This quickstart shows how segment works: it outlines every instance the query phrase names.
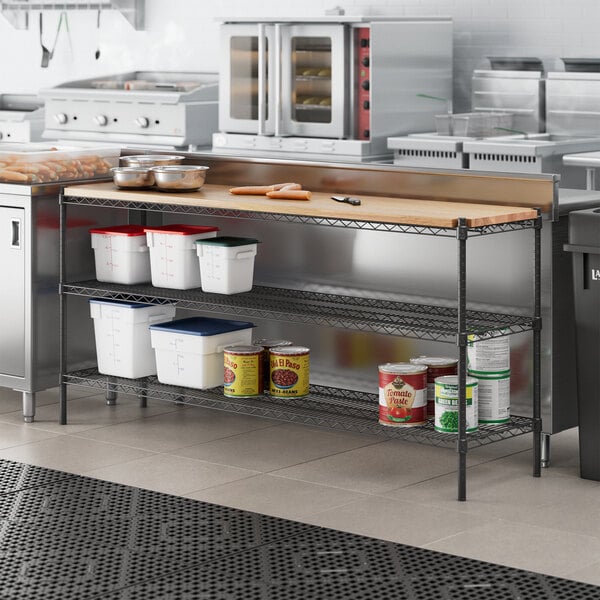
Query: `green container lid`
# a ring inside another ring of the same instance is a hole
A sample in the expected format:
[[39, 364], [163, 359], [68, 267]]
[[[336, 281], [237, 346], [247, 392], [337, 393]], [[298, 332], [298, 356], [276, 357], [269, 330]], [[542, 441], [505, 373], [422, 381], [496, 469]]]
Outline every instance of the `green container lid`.
[[196, 240], [195, 243], [198, 244], [207, 244], [219, 246], [231, 247], [242, 246], [260, 243], [258, 239], [240, 237], [228, 236], [218, 236], [216, 237]]

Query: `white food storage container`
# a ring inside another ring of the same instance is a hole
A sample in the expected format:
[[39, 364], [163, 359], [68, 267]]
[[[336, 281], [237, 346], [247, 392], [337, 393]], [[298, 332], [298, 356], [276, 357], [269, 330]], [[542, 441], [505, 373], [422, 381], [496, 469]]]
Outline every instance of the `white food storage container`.
[[247, 322], [199, 317], [192, 317], [163, 324], [150, 326], [151, 342], [156, 354], [157, 374], [158, 380], [163, 383], [199, 389], [205, 389], [223, 385], [224, 363], [223, 348], [229, 345], [251, 345], [253, 323]]
[[138, 378], [156, 374], [155, 354], [152, 348], [149, 328], [150, 324], [171, 321], [175, 315], [175, 307], [170, 305], [152, 305], [101, 299], [90, 299], [90, 312], [93, 320], [97, 355], [98, 371], [103, 374], [129, 378]]
[[218, 227], [173, 224], [159, 227], [145, 227], [146, 241], [150, 251], [151, 276], [152, 286], [182, 290], [200, 287], [201, 283], [201, 276], [195, 246], [195, 240], [217, 236]]
[[253, 282], [254, 263], [257, 250], [258, 240], [250, 238], [223, 236], [219, 236], [209, 239], [197, 240], [195, 244], [200, 266], [202, 291], [223, 294], [234, 294], [251, 290]]
[[91, 145], [82, 147], [74, 146], [66, 146], [45, 142], [18, 144], [4, 145], [0, 152], [0, 182], [19, 183], [28, 184], [102, 178], [110, 177], [110, 168], [118, 164], [120, 149], [114, 146], [98, 145]]
[[103, 228], [93, 228], [89, 230], [91, 237], [91, 244], [94, 251], [96, 275], [96, 279], [101, 282], [109, 282], [123, 284], [137, 284], [151, 281], [149, 250], [146, 241], [146, 234], [142, 226], [134, 225], [123, 225]]

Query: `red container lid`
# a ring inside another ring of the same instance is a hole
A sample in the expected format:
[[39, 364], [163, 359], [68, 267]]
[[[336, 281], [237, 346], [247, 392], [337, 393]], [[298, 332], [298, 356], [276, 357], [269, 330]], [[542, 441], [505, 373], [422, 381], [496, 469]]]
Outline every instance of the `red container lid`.
[[95, 228], [89, 229], [89, 233], [94, 234], [106, 234], [128, 236], [140, 236], [145, 235], [145, 230], [143, 226], [137, 225], [121, 225], [117, 226], [114, 226], [102, 228]]
[[220, 230], [218, 227], [210, 226], [198, 226], [182, 224], [173, 224], [154, 227], [145, 227], [144, 232], [151, 232], [181, 235], [191, 235], [207, 233]]

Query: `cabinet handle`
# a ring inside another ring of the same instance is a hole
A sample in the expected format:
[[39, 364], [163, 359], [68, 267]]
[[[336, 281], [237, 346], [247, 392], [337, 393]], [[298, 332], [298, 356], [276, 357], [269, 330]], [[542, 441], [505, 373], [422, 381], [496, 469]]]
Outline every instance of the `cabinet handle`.
[[12, 235], [11, 244], [11, 248], [17, 248], [17, 249], [21, 248], [21, 219], [11, 219], [11, 229]]

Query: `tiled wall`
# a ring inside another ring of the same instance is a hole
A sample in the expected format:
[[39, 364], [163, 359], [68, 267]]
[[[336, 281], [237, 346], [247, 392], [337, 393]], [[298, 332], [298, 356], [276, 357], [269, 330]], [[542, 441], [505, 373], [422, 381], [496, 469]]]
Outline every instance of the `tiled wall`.
[[[0, 18], [0, 92], [15, 91], [28, 92], [74, 79], [140, 69], [218, 70], [218, 16], [232, 16], [315, 16], [336, 5], [336, 0], [264, 0], [260, 3], [238, 0], [147, 0], [147, 31], [135, 32], [120, 14], [110, 10], [102, 14], [100, 34], [96, 32], [96, 15], [93, 11], [69, 12], [73, 49], [71, 53], [64, 30], [58, 42], [55, 56], [48, 69], [41, 69], [37, 13], [32, 14], [32, 25], [28, 31], [15, 31], [6, 20]], [[339, 0], [338, 4], [345, 8], [347, 14], [397, 15], [448, 15], [453, 17], [455, 29], [455, 111], [468, 110], [470, 102], [470, 80], [473, 69], [488, 65], [485, 57], [490, 55], [537, 56], [543, 59], [547, 70], [562, 70], [560, 56], [600, 56], [600, 0], [373, 0], [369, 2], [357, 0]], [[59, 16], [58, 12], [45, 12], [45, 46], [51, 46]], [[95, 60], [94, 55], [98, 42], [101, 50], [101, 59]]]

